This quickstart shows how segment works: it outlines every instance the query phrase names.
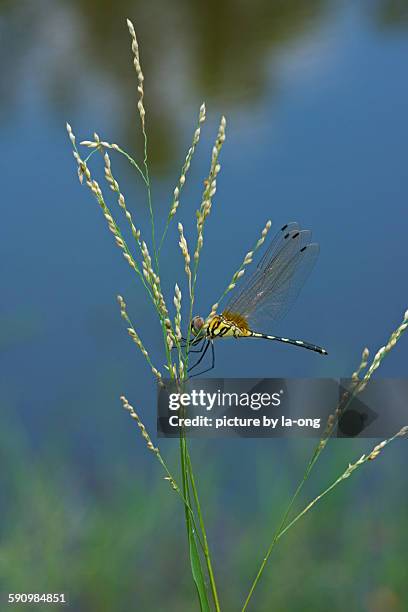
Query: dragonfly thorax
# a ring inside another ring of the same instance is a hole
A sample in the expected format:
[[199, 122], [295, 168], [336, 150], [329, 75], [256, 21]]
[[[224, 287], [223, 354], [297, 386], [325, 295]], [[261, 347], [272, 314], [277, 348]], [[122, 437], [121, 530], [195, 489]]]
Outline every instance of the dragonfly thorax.
[[225, 310], [222, 315], [215, 315], [208, 321], [207, 332], [207, 336], [212, 339], [221, 338], [235, 337], [235, 338], [252, 336], [252, 334], [244, 317], [232, 313]]

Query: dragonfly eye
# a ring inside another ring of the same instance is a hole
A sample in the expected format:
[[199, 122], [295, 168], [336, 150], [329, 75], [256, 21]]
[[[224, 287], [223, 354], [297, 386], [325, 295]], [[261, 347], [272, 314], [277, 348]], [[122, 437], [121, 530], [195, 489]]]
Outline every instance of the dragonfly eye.
[[191, 330], [194, 336], [198, 335], [202, 329], [204, 325], [204, 320], [202, 317], [198, 316], [194, 316], [191, 322]]

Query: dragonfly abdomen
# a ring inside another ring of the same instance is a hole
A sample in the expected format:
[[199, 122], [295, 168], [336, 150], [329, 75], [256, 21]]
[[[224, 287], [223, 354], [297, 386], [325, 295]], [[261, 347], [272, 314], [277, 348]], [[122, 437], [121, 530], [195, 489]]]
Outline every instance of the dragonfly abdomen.
[[297, 346], [320, 353], [320, 354], [327, 355], [327, 351], [323, 348], [319, 346], [300, 340], [287, 338], [278, 336], [269, 335], [249, 330], [251, 337], [267, 339], [285, 343]]

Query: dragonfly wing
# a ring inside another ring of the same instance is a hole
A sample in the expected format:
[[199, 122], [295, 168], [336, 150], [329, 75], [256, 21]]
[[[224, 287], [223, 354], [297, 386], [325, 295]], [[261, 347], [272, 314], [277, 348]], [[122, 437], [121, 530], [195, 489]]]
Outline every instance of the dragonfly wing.
[[314, 266], [319, 253], [319, 245], [316, 243], [311, 243], [303, 247], [305, 251], [300, 251], [292, 259], [285, 270], [283, 270], [280, 276], [272, 282], [267, 278], [261, 282], [260, 291], [261, 294], [257, 302], [256, 308], [251, 310], [247, 316], [249, 321], [254, 322], [260, 321], [263, 319], [278, 320], [284, 317], [297, 298], [306, 280]]
[[305, 281], [312, 269], [319, 253], [319, 246], [315, 243], [310, 243], [311, 233], [304, 230], [300, 230], [297, 224], [288, 224], [272, 241], [270, 246], [258, 265], [257, 270], [249, 280], [240, 293], [233, 297], [227, 305], [226, 310], [238, 313], [246, 318], [250, 323], [256, 323], [262, 319], [277, 320], [285, 315], [297, 297]]
[[300, 231], [300, 225], [296, 222], [289, 222], [281, 228], [279, 232], [273, 237], [270, 244], [266, 250], [264, 254], [257, 265], [257, 269], [263, 269], [267, 263], [271, 261], [277, 253], [281, 250], [288, 239], [290, 235], [294, 235], [298, 231]]

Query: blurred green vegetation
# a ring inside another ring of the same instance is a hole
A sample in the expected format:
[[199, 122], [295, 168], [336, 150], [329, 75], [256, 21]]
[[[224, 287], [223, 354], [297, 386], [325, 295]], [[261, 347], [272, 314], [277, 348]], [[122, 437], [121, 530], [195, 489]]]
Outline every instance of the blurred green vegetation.
[[[80, 611], [147, 610], [177, 612], [196, 610], [195, 594], [189, 574], [182, 506], [166, 482], [153, 456], [145, 449], [131, 420], [128, 433], [145, 453], [143, 461], [131, 464], [121, 451], [107, 462], [85, 466], [53, 445], [53, 450], [37, 447], [35, 440], [30, 440], [24, 424], [16, 419], [1, 429], [1, 515], [0, 579], [2, 592], [65, 592], [73, 609]], [[388, 612], [407, 610], [408, 586], [406, 579], [407, 521], [408, 496], [403, 479], [403, 441], [398, 442], [345, 483], [301, 521], [278, 545], [251, 607], [258, 612], [312, 610]], [[313, 442], [295, 441], [247, 441], [245, 450], [241, 441], [192, 442], [193, 453], [224, 610], [238, 610], [277, 521], [302, 471]], [[335, 440], [326, 451], [301, 501], [306, 502], [343, 470], [346, 465], [372, 446], [372, 441]], [[164, 452], [175, 466], [176, 442], [164, 441]], [[63, 430], [53, 435], [64, 438]]]

